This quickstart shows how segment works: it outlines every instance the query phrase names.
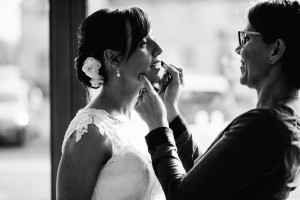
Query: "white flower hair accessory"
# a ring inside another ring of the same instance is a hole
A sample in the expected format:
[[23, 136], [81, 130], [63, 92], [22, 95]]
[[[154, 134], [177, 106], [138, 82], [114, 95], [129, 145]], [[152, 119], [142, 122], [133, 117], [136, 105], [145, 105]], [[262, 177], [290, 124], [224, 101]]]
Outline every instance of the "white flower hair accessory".
[[102, 85], [103, 85], [104, 81], [104, 77], [100, 75], [99, 74], [99, 70], [101, 67], [101, 63], [96, 59], [92, 57], [87, 57], [83, 64], [82, 70], [87, 76], [91, 78], [90, 82], [92, 87], [98, 87]]

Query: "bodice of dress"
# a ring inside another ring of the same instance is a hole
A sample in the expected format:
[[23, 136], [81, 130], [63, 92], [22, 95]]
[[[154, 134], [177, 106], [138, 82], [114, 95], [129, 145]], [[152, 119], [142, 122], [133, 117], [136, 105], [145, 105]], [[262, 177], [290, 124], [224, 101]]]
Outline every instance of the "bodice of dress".
[[72, 133], [76, 134], [76, 142], [80, 142], [80, 140], [87, 132], [87, 128], [88, 124], [95, 124], [99, 129], [100, 134], [106, 134], [111, 141], [112, 147], [112, 156], [102, 168], [99, 175], [93, 194], [92, 200], [165, 200], [165, 196], [152, 167], [150, 156], [147, 152], [147, 148], [144, 140], [144, 136], [147, 132], [146, 126], [145, 126], [137, 120], [131, 121], [119, 118], [114, 118], [103, 110], [86, 108], [79, 110], [75, 117], [71, 122], [66, 132], [62, 147], [62, 152], [66, 142]]

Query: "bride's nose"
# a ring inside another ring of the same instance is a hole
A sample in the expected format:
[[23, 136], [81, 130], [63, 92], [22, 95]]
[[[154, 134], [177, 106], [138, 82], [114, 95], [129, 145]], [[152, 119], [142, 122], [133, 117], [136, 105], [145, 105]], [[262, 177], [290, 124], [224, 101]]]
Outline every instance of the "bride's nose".
[[156, 57], [160, 55], [163, 51], [163, 50], [158, 43], [154, 41], [154, 43], [153, 56]]

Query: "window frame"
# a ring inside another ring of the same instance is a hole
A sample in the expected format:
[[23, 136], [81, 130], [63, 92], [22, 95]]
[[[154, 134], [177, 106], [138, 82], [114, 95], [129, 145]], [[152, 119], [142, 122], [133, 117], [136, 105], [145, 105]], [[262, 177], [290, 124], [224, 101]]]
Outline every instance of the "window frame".
[[57, 170], [61, 154], [61, 148], [64, 134], [71, 120], [75, 115], [77, 111], [85, 105], [87, 101], [86, 92], [84, 88], [77, 79], [73, 62], [77, 52], [77, 31], [80, 24], [86, 16], [87, 10], [87, 0], [49, 0], [50, 10], [49, 16], [50, 22], [50, 100], [50, 129], [51, 175], [51, 199], [56, 200], [56, 180]]

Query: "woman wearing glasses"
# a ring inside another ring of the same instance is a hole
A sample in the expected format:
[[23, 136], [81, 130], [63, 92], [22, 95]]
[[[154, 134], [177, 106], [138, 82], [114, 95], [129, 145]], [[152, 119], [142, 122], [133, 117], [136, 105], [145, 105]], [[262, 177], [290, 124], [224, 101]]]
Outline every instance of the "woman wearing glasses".
[[[239, 31], [239, 46], [235, 49], [241, 58], [241, 84], [245, 85], [256, 90], [258, 98], [257, 107], [239, 116], [228, 125], [215, 140], [204, 154], [199, 157], [192, 168], [187, 168], [181, 164], [183, 156], [178, 156], [177, 152], [183, 152], [192, 142], [189, 131], [178, 111], [177, 103], [180, 92], [180, 78], [177, 70], [169, 70], [173, 78], [166, 91], [171, 94], [160, 99], [144, 76], [140, 77], [147, 90], [136, 104], [136, 109], [148, 125], [151, 131], [146, 137], [147, 144], [153, 161], [153, 166], [165, 192], [167, 199], [204, 199], [215, 200], [219, 199], [254, 200], [260, 199], [267, 200], [287, 199], [291, 191], [295, 189], [300, 178], [300, 104], [299, 100], [300, 76], [300, 67], [299, 63], [300, 53], [300, 2], [294, 1], [273, 0], [259, 3], [253, 6], [248, 12], [248, 24], [244, 31]], [[176, 146], [178, 141], [185, 136], [187, 145], [183, 147]], [[159, 116], [168, 115], [170, 126]]]

